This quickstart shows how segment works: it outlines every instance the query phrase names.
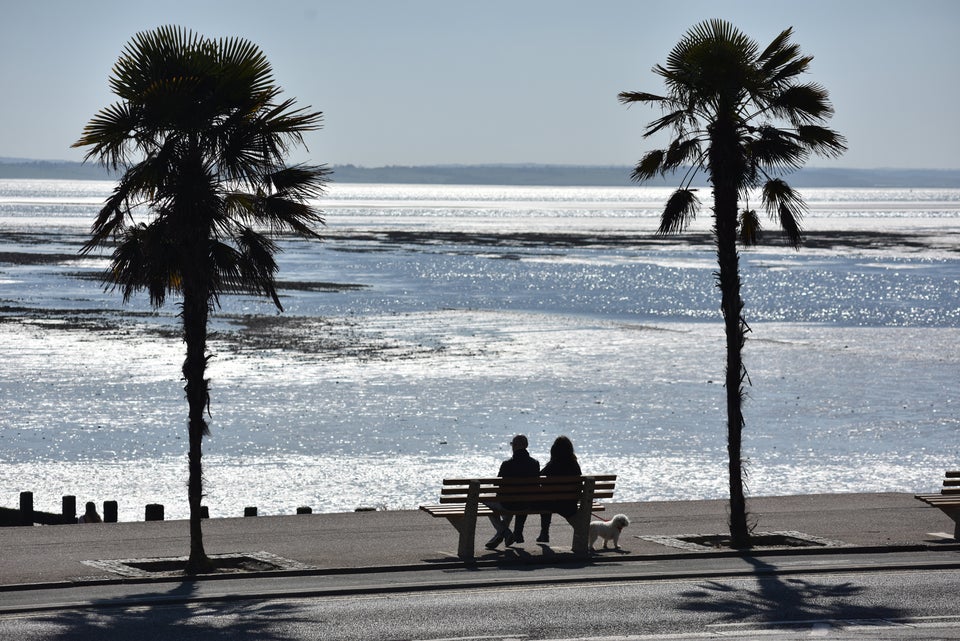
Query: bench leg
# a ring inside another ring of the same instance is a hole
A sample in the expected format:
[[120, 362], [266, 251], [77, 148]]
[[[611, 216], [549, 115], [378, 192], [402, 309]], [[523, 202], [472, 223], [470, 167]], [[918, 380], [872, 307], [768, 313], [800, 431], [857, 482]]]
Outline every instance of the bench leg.
[[447, 517], [448, 520], [458, 532], [458, 557], [464, 560], [470, 560], [474, 558], [475, 551], [474, 549], [475, 543], [476, 519], [471, 519], [467, 517], [455, 516], [457, 517]]
[[477, 517], [479, 502], [479, 482], [471, 482], [469, 486], [467, 500], [465, 504], [464, 514], [463, 518], [458, 519], [460, 525], [454, 524], [457, 528], [459, 532], [458, 555], [462, 560], [473, 560], [475, 557], [475, 541], [477, 522]]
[[589, 552], [589, 525], [591, 517], [595, 482], [593, 478], [584, 479], [584, 485], [582, 498], [577, 512], [570, 521], [574, 530], [572, 546], [572, 552], [577, 555], [587, 556]]
[[960, 541], [960, 508], [949, 506], [936, 506], [947, 516], [954, 521], [954, 527], [953, 538], [958, 541]]

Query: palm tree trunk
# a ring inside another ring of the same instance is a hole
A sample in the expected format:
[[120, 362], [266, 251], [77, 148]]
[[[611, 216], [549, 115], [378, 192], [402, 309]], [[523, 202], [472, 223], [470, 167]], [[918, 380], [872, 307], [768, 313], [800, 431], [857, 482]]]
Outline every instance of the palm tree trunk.
[[185, 284], [183, 306], [184, 339], [187, 347], [187, 355], [182, 369], [186, 384], [185, 388], [189, 409], [188, 500], [189, 504], [190, 554], [186, 569], [186, 574], [196, 574], [210, 569], [211, 563], [205, 552], [202, 533], [201, 506], [203, 495], [202, 460], [202, 438], [209, 433], [204, 416], [208, 403], [208, 382], [205, 377], [207, 324], [209, 309], [207, 289], [203, 284]]
[[725, 385], [726, 390], [728, 467], [730, 494], [730, 523], [731, 545], [736, 548], [750, 547], [743, 479], [742, 448], [742, 431], [744, 424], [742, 410], [744, 370], [742, 358], [742, 349], [745, 339], [745, 328], [742, 322], [738, 257], [735, 242], [735, 226], [733, 242], [721, 238], [728, 235], [728, 231], [720, 232], [718, 222], [718, 259], [720, 266], [718, 278], [722, 296], [721, 306], [724, 318], [726, 342], [726, 362]]
[[742, 359], [742, 349], [745, 341], [746, 327], [742, 317], [743, 304], [740, 293], [739, 260], [737, 245], [738, 188], [743, 170], [732, 128], [723, 127], [723, 123], [715, 123], [711, 136], [711, 177], [713, 181], [715, 232], [719, 270], [717, 276], [718, 286], [721, 291], [721, 308], [725, 324], [726, 352], [725, 387], [726, 391], [728, 466], [730, 497], [730, 525], [731, 545], [736, 548], [750, 548], [750, 541], [743, 482], [742, 445], [742, 432], [744, 421], [742, 412], [743, 382], [746, 375]]

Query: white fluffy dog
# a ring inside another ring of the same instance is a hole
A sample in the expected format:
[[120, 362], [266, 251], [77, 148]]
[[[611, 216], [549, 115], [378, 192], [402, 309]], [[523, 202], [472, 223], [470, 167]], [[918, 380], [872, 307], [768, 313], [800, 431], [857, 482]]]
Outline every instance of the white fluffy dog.
[[612, 540], [615, 549], [619, 549], [619, 538], [622, 530], [630, 524], [629, 518], [623, 514], [617, 514], [609, 521], [603, 521], [599, 520], [590, 522], [589, 531], [590, 548], [594, 550], [594, 545], [598, 538], [602, 538], [604, 542], [603, 548], [607, 549], [609, 540]]

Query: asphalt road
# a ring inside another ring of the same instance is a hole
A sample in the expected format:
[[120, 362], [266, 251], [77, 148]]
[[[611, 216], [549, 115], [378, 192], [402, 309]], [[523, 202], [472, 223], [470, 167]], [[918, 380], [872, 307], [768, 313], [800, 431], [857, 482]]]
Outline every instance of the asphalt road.
[[600, 564], [581, 567], [500, 568], [281, 577], [80, 586], [64, 590], [13, 591], [1, 594], [0, 639], [35, 640], [192, 639], [328, 640], [525, 639], [654, 638], [732, 638], [794, 639], [816, 637], [836, 639], [960, 639], [960, 614], [956, 607], [960, 581], [960, 555], [956, 551], [865, 555], [778, 556], [748, 559], [732, 558]]

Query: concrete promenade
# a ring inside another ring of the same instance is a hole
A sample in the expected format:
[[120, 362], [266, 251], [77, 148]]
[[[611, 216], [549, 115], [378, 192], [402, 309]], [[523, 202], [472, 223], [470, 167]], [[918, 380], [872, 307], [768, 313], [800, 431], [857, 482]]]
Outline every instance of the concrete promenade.
[[[315, 572], [363, 572], [415, 568], [445, 568], [462, 564], [456, 556], [457, 532], [445, 519], [436, 519], [418, 510], [211, 519], [204, 522], [204, 542], [209, 555], [246, 556], [275, 564], [282, 571]], [[0, 528], [0, 605], [5, 591], [37, 587], [131, 580], [170, 579], [161, 565], [138, 568], [117, 561], [163, 559], [186, 556], [190, 547], [187, 521], [166, 521], [84, 525], [68, 525]], [[846, 552], [921, 549], [960, 549], [960, 543], [952, 538], [953, 522], [937, 509], [925, 505], [906, 493], [875, 493], [750, 498], [748, 505], [758, 532], [792, 533], [812, 543], [810, 547], [756, 548], [752, 554], [823, 552], [835, 548]], [[611, 503], [603, 517], [625, 512], [633, 521], [620, 538], [623, 552], [602, 551], [596, 558], [615, 557], [619, 560], [718, 554], [716, 549], [671, 546], [671, 540], [678, 535], [710, 535], [727, 533], [725, 500]], [[492, 531], [484, 519], [478, 525], [478, 563], [561, 563], [568, 559], [572, 530], [561, 518], [555, 516], [549, 545], [537, 544], [538, 518], [529, 518], [524, 544], [491, 552], [482, 547]], [[251, 571], [277, 571], [254, 563]]]

